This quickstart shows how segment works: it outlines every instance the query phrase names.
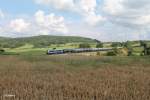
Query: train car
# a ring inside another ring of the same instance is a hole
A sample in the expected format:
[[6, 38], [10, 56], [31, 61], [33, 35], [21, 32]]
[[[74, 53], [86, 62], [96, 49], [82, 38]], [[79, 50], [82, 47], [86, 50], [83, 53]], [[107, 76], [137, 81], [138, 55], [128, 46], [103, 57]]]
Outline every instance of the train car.
[[64, 51], [62, 50], [48, 50], [47, 53], [48, 55], [59, 54], [64, 54]]
[[110, 48], [77, 48], [75, 49], [70, 49], [56, 50], [49, 50], [48, 49], [47, 54], [51, 55], [55, 54], [59, 54], [72, 53], [78, 53], [87, 52], [91, 52], [104, 51], [109, 51], [114, 49]]
[[73, 53], [73, 50], [75, 49], [63, 49], [63, 52], [66, 53]]

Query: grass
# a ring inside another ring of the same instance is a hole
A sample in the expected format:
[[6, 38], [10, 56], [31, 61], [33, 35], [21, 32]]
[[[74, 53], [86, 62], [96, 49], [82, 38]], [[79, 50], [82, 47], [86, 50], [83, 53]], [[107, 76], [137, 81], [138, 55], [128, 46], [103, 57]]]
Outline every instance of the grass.
[[[55, 48], [59, 50], [64, 49], [78, 48], [80, 43], [67, 43], [65, 44], [53, 44], [47, 47], [41, 48], [36, 48], [32, 45], [30, 44], [26, 44], [23, 46], [16, 48], [5, 48], [6, 53], [10, 55], [13, 54], [28, 55], [45, 55], [47, 51], [47, 50]], [[96, 47], [96, 44], [92, 43], [91, 44], [90, 43], [91, 47]]]
[[[66, 49], [79, 48], [79, 44], [82, 44], [79, 42], [77, 43], [73, 43], [57, 44], [52, 44], [46, 47], [47, 46], [43, 47], [39, 48], [41, 47], [34, 47], [34, 45], [32, 44], [26, 43], [25, 45], [15, 48], [4, 48], [7, 54], [8, 51], [8, 54], [12, 54], [10, 53], [14, 54], [12, 53], [23, 55], [45, 55], [45, 54], [47, 50], [55, 48], [59, 50], [64, 49]], [[142, 46], [140, 48], [140, 43], [138, 42], [131, 42], [132, 46], [132, 52], [134, 56], [140, 56], [144, 49]], [[111, 48], [112, 46], [111, 47], [112, 43], [111, 42], [109, 43], [105, 42], [107, 43], [103, 43], [104, 48]], [[91, 47], [91, 48], [95, 48], [96, 47], [96, 43], [89, 43]], [[125, 54], [121, 53], [123, 54], [121, 55], [127, 55]], [[148, 41], [147, 43], [149, 43]]]
[[79, 47], [78, 46], [78, 44], [74, 44], [68, 43], [66, 44], [60, 44], [58, 45], [54, 44], [48, 47], [42, 48], [34, 48], [34, 46], [30, 44], [26, 44], [23, 46], [16, 48], [8, 48], [4, 49], [7, 51], [5, 52], [17, 53], [23, 55], [31, 55], [29, 54], [36, 55], [42, 55], [47, 53], [45, 52], [49, 49], [54, 49], [52, 48], [60, 49], [75, 48]]
[[150, 100], [150, 58], [148, 57], [98, 57], [90, 56], [66, 55], [47, 56], [39, 55], [34, 56], [30, 55], [24, 55], [8, 56], [2, 55], [4, 56], [0, 56], [0, 96], [2, 100], [13, 99], [13, 97], [7, 97], [4, 95], [15, 95], [15, 100]]

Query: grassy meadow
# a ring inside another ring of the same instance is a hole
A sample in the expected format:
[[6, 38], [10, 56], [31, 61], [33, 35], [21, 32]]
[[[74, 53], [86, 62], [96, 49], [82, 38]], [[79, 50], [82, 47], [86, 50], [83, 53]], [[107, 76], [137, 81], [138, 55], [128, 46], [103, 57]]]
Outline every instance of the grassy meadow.
[[76, 55], [72, 54], [73, 55], [58, 55], [52, 56], [36, 55], [17, 55], [11, 56], [1, 55], [0, 58], [0, 96], [1, 100], [150, 100], [150, 59], [148, 56], [138, 57], [130, 56], [132, 57], [115, 57], [85, 56]]

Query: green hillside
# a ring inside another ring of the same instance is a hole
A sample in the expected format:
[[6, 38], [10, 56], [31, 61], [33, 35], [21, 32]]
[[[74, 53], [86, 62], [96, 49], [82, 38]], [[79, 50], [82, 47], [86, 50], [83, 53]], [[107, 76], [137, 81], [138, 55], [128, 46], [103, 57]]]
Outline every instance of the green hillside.
[[45, 47], [49, 46], [53, 44], [59, 44], [74, 43], [95, 43], [95, 40], [88, 38], [73, 36], [48, 36], [44, 35], [46, 36], [36, 36], [32, 37], [16, 38], [6, 38], [0, 37], [0, 46], [4, 48], [15, 48], [20, 47], [26, 44], [30, 44], [34, 46], [35, 47], [39, 48], [40, 47]]
[[11, 38], [1, 37], [0, 38], [0, 42], [5, 41], [10, 39]]
[[[54, 49], [54, 48], [59, 50], [62, 49], [78, 48], [82, 48], [84, 46], [80, 47], [82, 45], [87, 45], [92, 48], [96, 48], [98, 44], [97, 45], [98, 41], [93, 39], [81, 37], [73, 36], [50, 36], [42, 35], [44, 36], [39, 36], [16, 38], [10, 38], [0, 37], [0, 50], [2, 50], [0, 53], [3, 54], [41, 54], [45, 54], [48, 49]], [[145, 53], [146, 51], [149, 56], [150, 54], [150, 41], [143, 41], [138, 40], [136, 41], [117, 42], [101, 42], [102, 46], [100, 47], [109, 48], [116, 48], [118, 47], [123, 49], [114, 49], [114, 51], [112, 52], [103, 52], [100, 54], [97, 55], [110, 55], [125, 56], [129, 55], [132, 56], [137, 56], [146, 55]], [[4, 51], [6, 52], [3, 52]]]

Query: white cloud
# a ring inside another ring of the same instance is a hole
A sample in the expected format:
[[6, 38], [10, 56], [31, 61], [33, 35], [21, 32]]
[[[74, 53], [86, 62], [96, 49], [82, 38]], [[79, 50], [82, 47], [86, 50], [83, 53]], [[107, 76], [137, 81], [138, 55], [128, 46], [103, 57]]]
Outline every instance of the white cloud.
[[4, 18], [4, 14], [0, 8], [0, 18]]
[[52, 6], [57, 9], [60, 10], [65, 10], [75, 12], [77, 14], [81, 15], [83, 18], [85, 22], [92, 26], [94, 26], [106, 20], [104, 17], [99, 14], [96, 14], [96, 10], [97, 4], [96, 0], [34, 0], [39, 4], [50, 6]]
[[90, 16], [90, 14], [85, 17], [85, 21], [90, 25], [92, 26], [96, 26], [106, 21], [106, 18], [105, 18], [100, 15], [91, 14]]
[[108, 16], [111, 21], [115, 23], [119, 23], [121, 25], [125, 25], [130, 27], [132, 26], [136, 28], [137, 26], [137, 28], [141, 27], [145, 27], [150, 25], [150, 11], [147, 9], [150, 9], [150, 1], [148, 0], [112, 0], [114, 1], [110, 0], [104, 0], [104, 4], [103, 7], [104, 11]]
[[[132, 25], [140, 23], [138, 22], [129, 20], [132, 18], [135, 19], [134, 12], [136, 12], [132, 9], [130, 12], [129, 9], [134, 5], [138, 5], [140, 4], [136, 3], [140, 1], [141, 5], [140, 6], [144, 3], [148, 3], [147, 0], [128, 0], [103, 0], [104, 3], [99, 5], [98, 2], [98, 0], [35, 0], [36, 3], [43, 5], [47, 5], [48, 7], [52, 7], [51, 6], [58, 10], [65, 10], [74, 12], [76, 14], [81, 15], [83, 20], [80, 20], [84, 22], [85, 22], [92, 27], [94, 26], [94, 27], [102, 23], [105, 23], [107, 20], [108, 18], [110, 21], [114, 21], [116, 23], [124, 23], [124, 25], [128, 24], [129, 21]], [[102, 6], [103, 9], [100, 9], [101, 11], [98, 10], [99, 6]], [[105, 14], [103, 14], [99, 12], [103, 12]], [[143, 18], [144, 17], [140, 18], [143, 19]], [[130, 15], [131, 15], [133, 16], [129, 16]], [[133, 12], [134, 14], [132, 14]], [[138, 18], [137, 20], [139, 20]]]
[[64, 34], [68, 32], [68, 28], [65, 21], [64, 17], [60, 16], [57, 16], [53, 13], [48, 14], [46, 15], [44, 11], [39, 10], [39, 11], [36, 12], [34, 16], [30, 17], [29, 19], [19, 18], [10, 20], [6, 23], [2, 25], [1, 24], [0, 31], [0, 35], [3, 36], [7, 36], [9, 33], [9, 35], [14, 37], [27, 36], [44, 35], [60, 34]]
[[1, 34], [2, 32], [3, 34], [3, 30], [1, 26], [0, 27], [0, 36]]
[[29, 29], [30, 23], [26, 22], [24, 19], [20, 18], [20, 19], [11, 20], [9, 25], [10, 29], [14, 31], [15, 32], [23, 32]]
[[94, 26], [105, 21], [106, 19], [102, 16], [100, 14], [96, 14], [96, 9], [97, 11], [96, 6], [97, 8], [97, 4], [96, 0], [81, 0], [80, 3], [81, 14], [85, 17], [86, 18], [84, 18], [87, 23], [92, 26]]
[[103, 10], [106, 12], [108, 12], [108, 14], [113, 15], [117, 15], [121, 13], [122, 13], [123, 9], [123, 5], [122, 4], [123, 0], [104, 0]]
[[45, 14], [43, 11], [37, 11], [35, 15], [35, 21], [38, 26], [39, 28], [40, 26], [40, 30], [42, 33], [43, 31], [45, 35], [47, 32], [47, 34], [51, 32], [55, 32], [66, 33], [68, 31], [67, 27], [65, 23], [64, 17], [60, 16], [60, 17], [55, 15], [54, 13], [53, 13], [46, 15]]
[[43, 4], [48, 6], [52, 6], [57, 9], [64, 10], [68, 10], [72, 8], [74, 8], [74, 0], [35, 0], [35, 2], [39, 4]]
[[82, 11], [83, 9], [84, 13], [88, 14], [92, 14], [95, 13], [97, 2], [96, 4], [96, 0], [81, 0], [80, 3], [80, 7]]

